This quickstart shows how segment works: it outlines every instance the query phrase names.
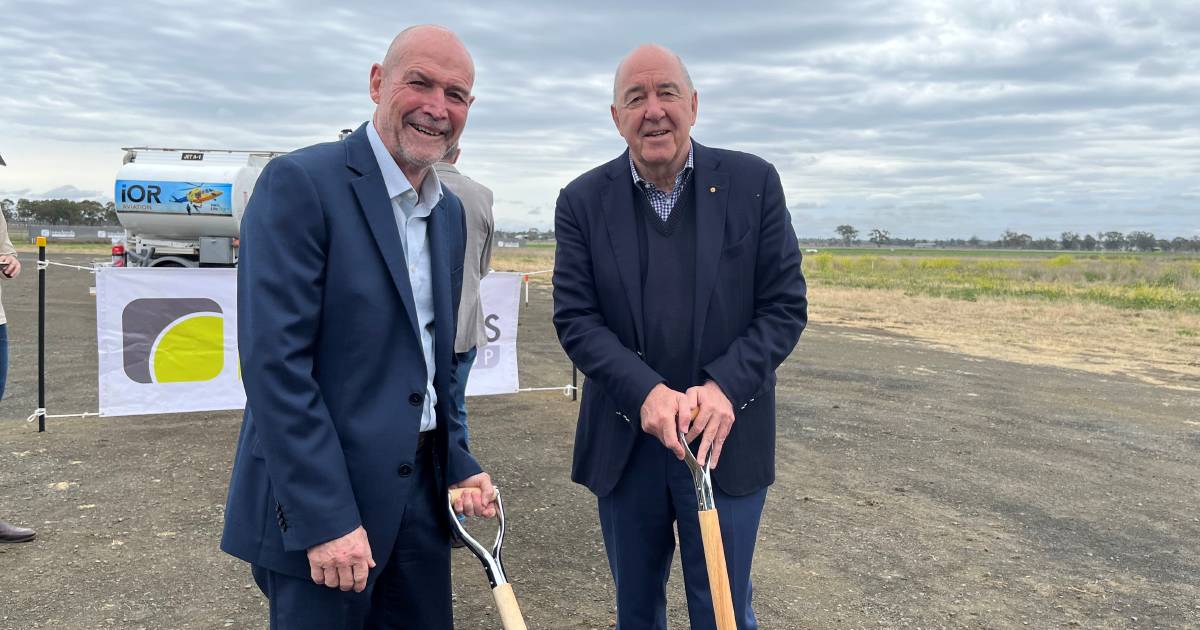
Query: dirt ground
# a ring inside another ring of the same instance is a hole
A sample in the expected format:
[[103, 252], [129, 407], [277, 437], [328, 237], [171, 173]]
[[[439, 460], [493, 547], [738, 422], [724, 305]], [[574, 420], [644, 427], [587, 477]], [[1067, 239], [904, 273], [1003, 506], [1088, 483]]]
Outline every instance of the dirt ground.
[[1145, 382], [1200, 393], [1200, 314], [1179, 311], [1133, 310], [1086, 302], [1055, 302], [1032, 299], [986, 298], [970, 301], [924, 296], [908, 296], [901, 290], [872, 290], [851, 288], [815, 287], [810, 298], [822, 307], [813, 315], [816, 322], [846, 326], [867, 327], [913, 337], [937, 348], [1034, 365], [1049, 365], [1109, 375], [1129, 376]]
[[[770, 490], [755, 562], [755, 604], [762, 628], [1200, 628], [1200, 404], [1195, 393], [1120, 376], [1008, 362], [949, 351], [887, 330], [817, 323], [779, 372], [778, 482]], [[266, 608], [244, 565], [216, 548], [239, 415], [234, 412], [99, 419], [52, 419], [44, 435], [23, 420], [36, 406], [36, 272], [27, 255], [23, 276], [5, 283], [3, 300], [9, 316], [12, 360], [8, 393], [0, 408], [0, 518], [39, 529], [34, 543], [0, 546], [0, 628], [265, 628]], [[612, 589], [591, 494], [567, 480], [576, 404], [557, 392], [544, 392], [470, 399], [472, 440], [479, 457], [504, 490], [510, 521], [506, 565], [531, 628], [607, 629], [613, 625]], [[94, 300], [88, 273], [52, 267], [49, 286], [48, 407], [51, 414], [97, 410]], [[553, 336], [547, 286], [536, 284], [520, 326], [522, 386], [557, 386], [569, 383], [570, 369]], [[456, 619], [458, 628], [500, 628], [483, 573], [474, 557], [460, 550], [455, 561]], [[677, 573], [670, 593], [672, 628], [687, 627]]]

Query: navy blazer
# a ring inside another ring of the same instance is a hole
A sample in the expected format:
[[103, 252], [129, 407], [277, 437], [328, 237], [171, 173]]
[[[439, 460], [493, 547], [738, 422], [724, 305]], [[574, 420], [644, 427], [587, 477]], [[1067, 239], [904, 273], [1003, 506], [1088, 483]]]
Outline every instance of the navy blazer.
[[[712, 477], [727, 494], [744, 495], [762, 489], [774, 481], [775, 408], [774, 397], [775, 370], [794, 348], [807, 321], [806, 285], [801, 270], [801, 256], [777, 172], [772, 165], [753, 155], [705, 147], [693, 141], [697, 231], [693, 356], [695, 371], [717, 382], [735, 407], [736, 419]], [[557, 247], [554, 273], [554, 322], [564, 350], [586, 377], [575, 440], [572, 479], [604, 497], [617, 484], [640, 429], [640, 407], [653, 386], [665, 380], [644, 362], [642, 295], [634, 186], [626, 153], [576, 179], [560, 192], [556, 207], [555, 232]]]
[[[413, 299], [394, 211], [363, 126], [342, 141], [312, 146], [271, 160], [259, 178], [242, 220], [238, 286], [238, 342], [247, 403], [230, 483], [221, 548], [232, 555], [274, 571], [308, 577], [307, 549], [364, 526], [377, 564], [372, 579], [390, 555], [409, 495], [427, 376]], [[459, 199], [443, 187], [444, 197], [431, 213], [428, 226], [433, 276], [437, 460], [443, 484], [457, 482], [482, 471], [469, 451], [453, 397], [455, 369], [453, 347], [465, 244], [464, 216]]]

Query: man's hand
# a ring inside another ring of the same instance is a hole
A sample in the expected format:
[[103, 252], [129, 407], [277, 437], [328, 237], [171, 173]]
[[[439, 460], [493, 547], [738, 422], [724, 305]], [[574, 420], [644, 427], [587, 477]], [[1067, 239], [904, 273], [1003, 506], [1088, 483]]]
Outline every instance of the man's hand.
[[17, 276], [21, 269], [21, 265], [17, 257], [10, 255], [0, 255], [0, 271], [6, 278], [13, 278]]
[[663, 445], [674, 453], [679, 460], [684, 459], [684, 449], [678, 438], [678, 433], [684, 425], [684, 418], [690, 419], [692, 409], [685, 395], [671, 389], [664, 384], [660, 383], [650, 391], [641, 407], [640, 413], [642, 430], [658, 438]]
[[362, 592], [366, 586], [369, 569], [377, 566], [372, 557], [369, 541], [365, 530], [361, 526], [344, 536], [312, 547], [307, 552], [312, 580], [316, 583], [346, 591]]
[[479, 516], [490, 518], [496, 516], [495, 490], [489, 475], [485, 472], [477, 474], [450, 486], [450, 489], [459, 489], [474, 488], [479, 492], [463, 492], [455, 503], [454, 508], [457, 513], [464, 514], [468, 516]]
[[701, 442], [695, 456], [699, 462], [703, 463], [707, 454], [710, 468], [716, 468], [723, 445], [731, 429], [735, 419], [732, 405], [715, 381], [709, 380], [703, 385], [690, 388], [685, 392], [689, 407], [698, 407], [699, 413], [689, 427], [681, 422], [681, 430], [687, 434], [687, 439], [690, 443], [698, 435], [703, 435]]

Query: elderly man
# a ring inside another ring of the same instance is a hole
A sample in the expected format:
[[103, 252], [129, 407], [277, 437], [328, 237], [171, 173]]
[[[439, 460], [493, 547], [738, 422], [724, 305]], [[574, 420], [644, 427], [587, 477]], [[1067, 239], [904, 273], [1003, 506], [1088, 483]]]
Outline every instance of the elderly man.
[[431, 168], [460, 138], [472, 100], [473, 62], [457, 36], [442, 27], [420, 26], [402, 31], [370, 74], [370, 96], [377, 106], [372, 119], [339, 142], [312, 146], [272, 160], [262, 173], [243, 219], [239, 279], [239, 345], [247, 403], [230, 486], [222, 549], [250, 563], [256, 581], [269, 600], [271, 628], [375, 628], [452, 629], [449, 534], [445, 505], [447, 487], [476, 487], [458, 507], [469, 514], [494, 515], [494, 488], [471, 454], [452, 396], [456, 388], [453, 345], [465, 239], [462, 204], [440, 182]]
[[617, 627], [622, 630], [665, 629], [665, 587], [676, 542], [671, 526], [676, 523], [692, 628], [715, 628], [697, 513], [697, 498], [677, 432], [695, 441], [698, 459], [710, 458], [735, 614], [740, 629], [757, 628], [751, 605], [751, 560], [767, 489], [774, 479], [775, 370], [793, 349], [806, 323], [807, 303], [799, 250], [776, 169], [753, 155], [702, 146], [689, 138], [698, 110], [698, 95], [681, 60], [666, 48], [642, 45], [626, 57], [617, 68], [611, 116], [629, 151], [573, 181], [559, 194], [556, 210], [557, 249], [554, 276], [554, 322], [565, 352], [587, 377], [577, 427], [572, 478], [596, 493], [602, 531], [617, 594]]

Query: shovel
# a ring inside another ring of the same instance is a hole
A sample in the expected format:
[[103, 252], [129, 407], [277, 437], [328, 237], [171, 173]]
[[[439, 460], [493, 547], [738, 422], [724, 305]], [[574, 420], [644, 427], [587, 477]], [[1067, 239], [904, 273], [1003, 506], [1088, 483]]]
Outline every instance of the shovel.
[[468, 533], [462, 522], [458, 520], [453, 503], [465, 492], [478, 492], [476, 488], [451, 489], [448, 494], [448, 507], [452, 523], [463, 542], [482, 563], [492, 589], [492, 593], [499, 612], [504, 630], [528, 630], [511, 585], [508, 581], [502, 565], [501, 552], [505, 530], [505, 517], [499, 490], [496, 490], [495, 498], [499, 525], [494, 543], [490, 551]]
[[679, 439], [685, 452], [685, 460], [692, 473], [698, 504], [698, 514], [716, 625], [718, 630], [737, 630], [718, 514], [716, 509], [707, 455], [703, 466], [698, 462], [688, 444], [684, 432], [679, 432]]

